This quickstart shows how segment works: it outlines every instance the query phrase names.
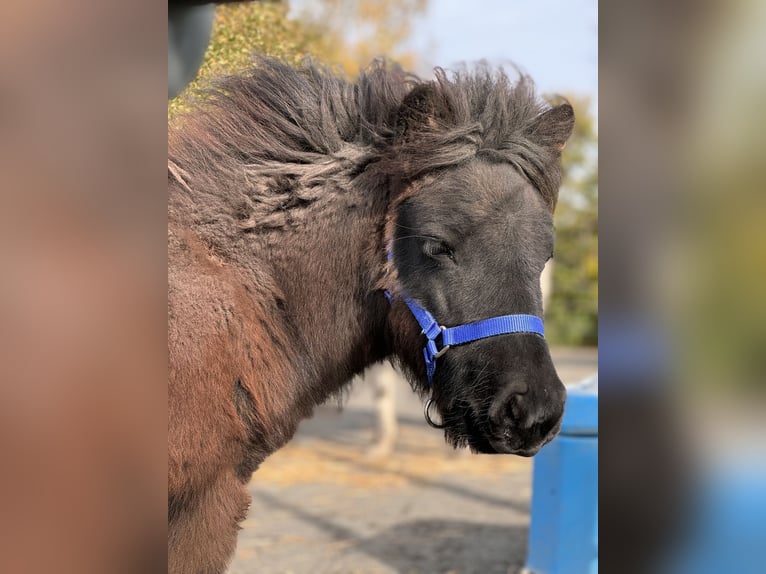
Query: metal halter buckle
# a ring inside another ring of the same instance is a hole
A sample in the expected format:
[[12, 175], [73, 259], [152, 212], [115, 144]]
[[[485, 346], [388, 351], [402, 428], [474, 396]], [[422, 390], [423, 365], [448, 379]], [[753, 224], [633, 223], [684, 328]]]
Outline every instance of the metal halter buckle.
[[[441, 347], [443, 348], [433, 355], [435, 359], [441, 357], [450, 347], [450, 345], [445, 345], [447, 346]], [[442, 332], [446, 330], [446, 327], [440, 325], [440, 329]]]

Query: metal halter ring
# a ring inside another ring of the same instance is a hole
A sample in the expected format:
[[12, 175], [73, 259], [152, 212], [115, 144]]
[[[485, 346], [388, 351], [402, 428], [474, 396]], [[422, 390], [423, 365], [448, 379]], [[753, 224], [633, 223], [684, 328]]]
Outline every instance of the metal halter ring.
[[426, 402], [424, 408], [424, 415], [427, 423], [432, 427], [437, 429], [441, 429], [445, 428], [445, 425], [436, 423], [431, 419], [429, 411], [432, 404], [433, 404], [433, 401], [430, 397]]

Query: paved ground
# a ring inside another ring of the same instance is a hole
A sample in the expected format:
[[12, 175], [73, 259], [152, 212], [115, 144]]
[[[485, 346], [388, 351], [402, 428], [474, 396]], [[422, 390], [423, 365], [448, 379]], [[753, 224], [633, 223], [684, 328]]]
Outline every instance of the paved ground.
[[[370, 459], [364, 453], [372, 439], [375, 422], [371, 389], [363, 383], [357, 384], [342, 411], [336, 406], [322, 406], [313, 418], [304, 422], [293, 442], [266, 461], [250, 483], [253, 504], [239, 537], [237, 553], [229, 574], [272, 573], [316, 574], [325, 573], [480, 573], [484, 574], [516, 572], [524, 563], [529, 512], [532, 461], [514, 456], [474, 455], [450, 450], [444, 443], [441, 433], [427, 426], [422, 417], [422, 404], [405, 383], [396, 391], [400, 432], [395, 453], [385, 460]], [[596, 371], [597, 353], [592, 349], [556, 349], [552, 355], [564, 382], [575, 382]]]

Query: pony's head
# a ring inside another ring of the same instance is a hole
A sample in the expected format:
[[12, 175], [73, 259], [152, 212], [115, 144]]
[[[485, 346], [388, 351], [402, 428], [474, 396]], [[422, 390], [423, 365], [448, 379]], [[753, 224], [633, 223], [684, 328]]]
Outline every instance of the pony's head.
[[392, 314], [395, 351], [423, 393], [429, 393], [441, 417], [447, 439], [456, 446], [467, 445], [479, 452], [533, 455], [558, 433], [567, 393], [554, 368], [545, 338], [536, 333], [520, 332], [488, 337], [451, 347], [439, 355], [430, 385], [426, 380], [422, 350], [426, 339], [404, 300], [408, 298], [430, 313], [441, 326], [454, 327], [498, 316], [521, 314], [542, 317], [541, 272], [554, 250], [553, 212], [560, 182], [560, 153], [574, 126], [574, 113], [569, 103], [549, 107], [535, 98], [530, 81], [524, 78], [513, 84], [501, 73], [483, 72], [451, 76], [438, 71], [436, 81], [418, 85], [406, 96], [399, 112], [396, 141], [390, 165], [394, 178], [388, 235], [392, 257], [391, 280], [394, 291]]

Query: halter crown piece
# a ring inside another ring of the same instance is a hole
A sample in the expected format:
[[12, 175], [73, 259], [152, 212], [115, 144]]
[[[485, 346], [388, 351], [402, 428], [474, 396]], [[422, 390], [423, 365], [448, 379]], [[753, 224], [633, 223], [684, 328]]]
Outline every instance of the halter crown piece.
[[[530, 333], [544, 337], [544, 328], [542, 319], [537, 316], [525, 314], [515, 314], [498, 316], [462, 325], [451, 327], [441, 326], [430, 313], [416, 302], [404, 294], [403, 299], [419, 324], [427, 340], [423, 350], [429, 387], [431, 386], [436, 367], [436, 360], [444, 354], [451, 347], [494, 336], [517, 333]], [[385, 290], [386, 297], [392, 303], [392, 295]], [[393, 257], [390, 246], [387, 255], [390, 261]], [[441, 347], [437, 346], [437, 339], [441, 335]]]

